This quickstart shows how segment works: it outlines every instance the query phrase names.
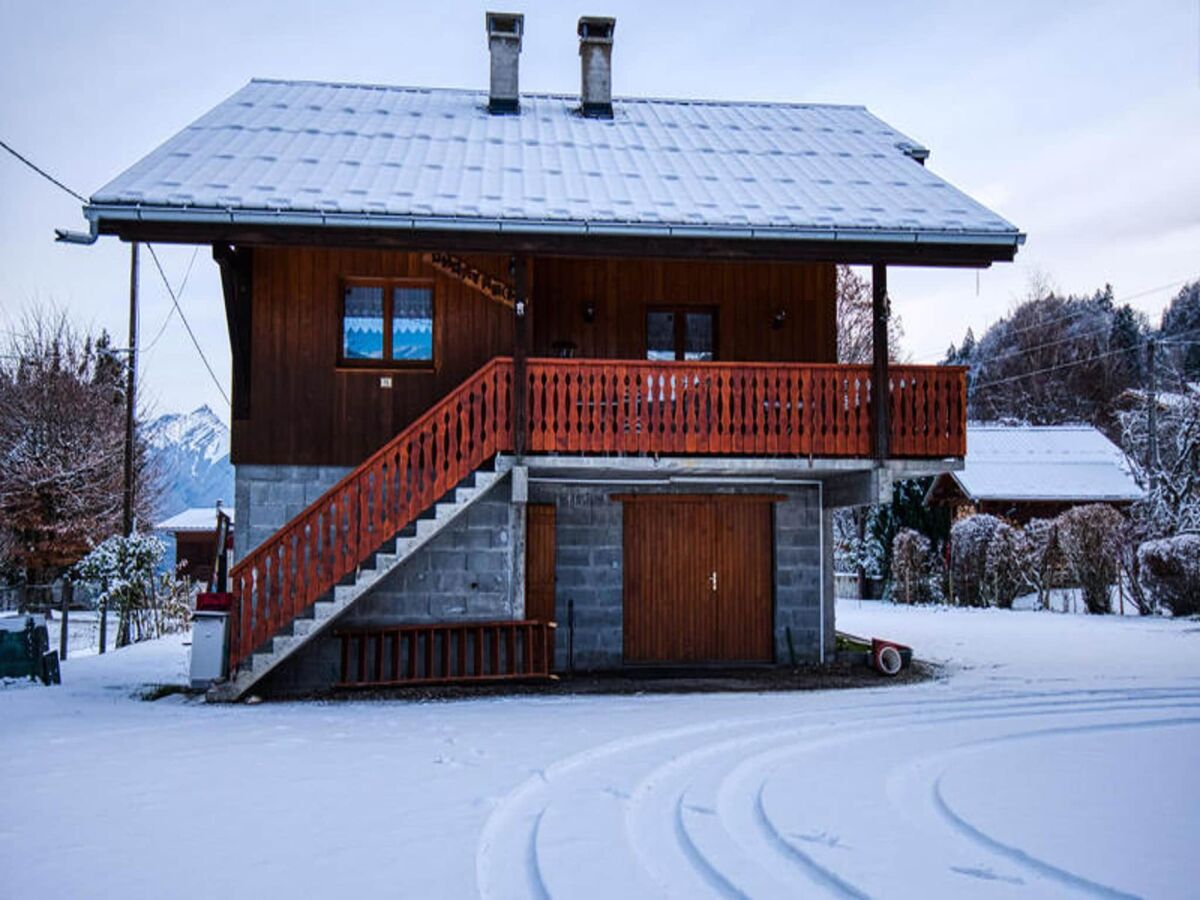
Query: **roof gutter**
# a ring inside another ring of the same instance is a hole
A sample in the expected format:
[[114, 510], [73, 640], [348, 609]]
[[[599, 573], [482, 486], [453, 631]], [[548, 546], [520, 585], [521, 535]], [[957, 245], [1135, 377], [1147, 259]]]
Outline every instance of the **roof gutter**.
[[60, 229], [55, 229], [55, 242], [84, 245], [90, 245], [95, 244], [99, 237], [99, 223], [98, 219], [87, 214], [87, 207], [85, 213], [89, 219], [90, 230], [86, 233]]
[[172, 207], [136, 204], [89, 203], [83, 211], [91, 223], [91, 234], [58, 238], [81, 243], [93, 243], [102, 220], [174, 223], [261, 225], [400, 230], [404, 231], [435, 230], [466, 232], [616, 236], [639, 237], [720, 238], [767, 240], [844, 241], [1018, 247], [1024, 244], [1026, 235], [1020, 232], [963, 231], [933, 231], [917, 229], [746, 227], [620, 222], [591, 222], [580, 220], [509, 220], [494, 218], [474, 218], [282, 210], [252, 210], [204, 207]]

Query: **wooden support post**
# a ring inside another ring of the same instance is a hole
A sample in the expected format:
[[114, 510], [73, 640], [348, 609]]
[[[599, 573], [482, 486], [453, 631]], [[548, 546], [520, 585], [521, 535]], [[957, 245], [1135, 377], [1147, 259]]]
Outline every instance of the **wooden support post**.
[[873, 437], [873, 454], [876, 460], [882, 461], [887, 459], [890, 451], [889, 444], [890, 433], [889, 412], [890, 404], [888, 326], [890, 307], [887, 295], [886, 265], [877, 263], [873, 265], [872, 285], [873, 317], [873, 374], [872, 381], [873, 413], [872, 419]]
[[512, 420], [514, 453], [519, 461], [525, 453], [528, 427], [527, 416], [527, 368], [526, 363], [528, 347], [527, 312], [528, 301], [527, 290], [527, 259], [520, 254], [510, 259], [511, 276], [516, 295], [514, 306], [513, 333], [513, 384], [512, 395], [513, 411]]
[[213, 244], [213, 257], [220, 269], [231, 349], [232, 369], [232, 419], [244, 419], [249, 417], [250, 405], [250, 376], [252, 301], [252, 251], [245, 247], [233, 247], [227, 244]]

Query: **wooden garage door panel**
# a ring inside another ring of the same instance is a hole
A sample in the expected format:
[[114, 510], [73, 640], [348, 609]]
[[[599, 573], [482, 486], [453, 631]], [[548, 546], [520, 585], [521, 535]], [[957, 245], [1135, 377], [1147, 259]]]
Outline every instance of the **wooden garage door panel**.
[[722, 498], [718, 503], [718, 533], [716, 542], [718, 658], [730, 661], [770, 661], [773, 657], [771, 625], [773, 585], [771, 505], [756, 498]]
[[549, 622], [555, 620], [556, 566], [556, 507], [552, 504], [528, 504], [526, 508], [527, 521], [526, 544], [526, 608], [525, 615], [527, 619]]
[[770, 504], [760, 497], [698, 496], [642, 496], [626, 498], [624, 509], [624, 653], [627, 662], [771, 661], [772, 657], [772, 533]]
[[627, 662], [699, 661], [713, 658], [716, 651], [716, 635], [713, 618], [715, 611], [708, 580], [707, 559], [713, 539], [714, 524], [711, 506], [700, 498], [669, 498], [648, 502], [640, 500], [626, 504], [624, 512], [624, 597], [624, 649]]

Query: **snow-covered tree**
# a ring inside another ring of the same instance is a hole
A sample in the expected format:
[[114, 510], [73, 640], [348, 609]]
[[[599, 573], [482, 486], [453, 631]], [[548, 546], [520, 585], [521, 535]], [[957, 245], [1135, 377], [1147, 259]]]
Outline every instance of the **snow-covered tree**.
[[987, 601], [985, 586], [988, 548], [996, 531], [1003, 523], [997, 517], [986, 514], [976, 514], [959, 519], [950, 529], [950, 577], [953, 600], [960, 605], [977, 606], [986, 605]]
[[1174, 616], [1200, 615], [1200, 534], [1185, 534], [1145, 542], [1137, 549], [1142, 583], [1155, 602], [1170, 609]]
[[1135, 516], [1146, 538], [1156, 538], [1188, 532], [1200, 532], [1200, 392], [1189, 390], [1161, 395], [1155, 408], [1157, 445], [1155, 453], [1150, 442], [1149, 409], [1146, 402], [1139, 402], [1120, 415], [1121, 443], [1134, 478], [1148, 496], [1134, 508]]
[[[116, 646], [121, 647], [133, 640], [133, 626], [141, 623], [138, 613], [156, 608], [158, 597], [156, 593], [155, 572], [165, 553], [165, 545], [156, 536], [139, 534], [135, 531], [131, 536], [113, 535], [95, 547], [72, 568], [73, 580], [94, 583], [100, 588], [97, 598], [102, 616], [115, 609], [119, 617]], [[170, 597], [174, 601], [174, 587], [169, 587]]]
[[928, 538], [911, 528], [902, 528], [897, 533], [892, 543], [891, 564], [890, 595], [895, 601], [909, 604], [929, 601], [930, 556], [931, 544]]
[[1183, 286], [1164, 312], [1161, 324], [1160, 335], [1164, 340], [1164, 355], [1181, 373], [1184, 379], [1192, 382], [1200, 381], [1200, 279]]
[[1110, 591], [1120, 572], [1121, 537], [1125, 522], [1121, 514], [1106, 504], [1089, 504], [1072, 508], [1061, 514], [1055, 521], [1060, 545], [1068, 568], [1073, 578], [1081, 587], [1088, 613], [1111, 613]]
[[1054, 520], [1035, 518], [1027, 522], [1023, 530], [1028, 545], [1029, 555], [1028, 577], [1033, 588], [1037, 591], [1040, 609], [1049, 609], [1050, 589], [1063, 580], [1065, 563], [1058, 542], [1057, 531]]

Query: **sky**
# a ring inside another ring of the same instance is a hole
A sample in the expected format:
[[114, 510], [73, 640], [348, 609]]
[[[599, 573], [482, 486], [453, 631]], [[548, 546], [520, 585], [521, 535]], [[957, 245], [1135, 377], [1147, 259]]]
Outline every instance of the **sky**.
[[[1182, 281], [1200, 277], [1200, 0], [945, 2], [624, 2], [506, 2], [498, 7], [527, 15], [520, 84], [529, 91], [578, 91], [577, 19], [580, 14], [615, 15], [614, 95], [857, 103], [932, 149], [930, 168], [1013, 222], [1029, 236], [1016, 261], [983, 270], [892, 269], [888, 288], [905, 330], [903, 346], [914, 362], [933, 362], [971, 326], [977, 334], [1012, 308], [1037, 279], [1065, 292], [1089, 292], [1110, 282], [1118, 299], [1146, 312], [1154, 324]], [[89, 195], [255, 76], [486, 89], [485, 3], [469, 2], [142, 2], [0, 2], [0, 138], [83, 195]], [[124, 346], [128, 327], [129, 247], [109, 237], [88, 248], [54, 243], [55, 227], [87, 230], [78, 202], [0, 152], [0, 330], [12, 331], [33, 304], [57, 304], [82, 327], [110, 330]], [[218, 273], [208, 248], [159, 246], [159, 258], [176, 288], [192, 266], [180, 303], [219, 384], [209, 376], [147, 254], [143, 253], [141, 283], [142, 385], [155, 412], [186, 411], [207, 403], [227, 422], [230, 357]]]

